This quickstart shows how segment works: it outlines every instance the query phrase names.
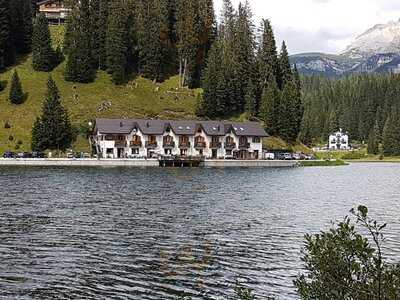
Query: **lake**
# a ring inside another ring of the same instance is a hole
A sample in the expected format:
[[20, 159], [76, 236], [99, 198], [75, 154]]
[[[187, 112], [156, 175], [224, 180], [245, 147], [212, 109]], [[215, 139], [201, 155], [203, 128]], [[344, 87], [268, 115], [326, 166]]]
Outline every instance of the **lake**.
[[372, 217], [387, 223], [385, 256], [392, 261], [400, 261], [400, 164], [353, 164], [347, 167], [279, 169], [183, 169], [63, 168], [0, 168], [0, 299], [15, 299], [182, 299], [183, 295], [195, 299], [234, 299], [235, 281], [254, 289], [258, 299], [298, 299], [292, 281], [301, 270], [300, 254], [304, 234], [330, 228], [330, 220], [341, 220], [353, 206], [360, 204], [368, 206]]

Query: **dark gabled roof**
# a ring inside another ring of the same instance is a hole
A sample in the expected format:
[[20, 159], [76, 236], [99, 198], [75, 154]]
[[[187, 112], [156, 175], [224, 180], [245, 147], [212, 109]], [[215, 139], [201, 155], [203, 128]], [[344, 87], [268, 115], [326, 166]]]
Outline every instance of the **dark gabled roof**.
[[237, 136], [253, 136], [266, 137], [267, 135], [261, 125], [255, 122], [242, 122], [244, 123], [234, 122], [206, 121], [198, 121], [194, 120], [184, 121], [160, 120], [128, 119], [97, 119], [95, 130], [105, 134], [129, 134], [136, 128], [138, 129], [146, 135], [162, 135], [169, 126], [176, 135], [195, 135], [200, 126], [208, 136], [223, 136], [232, 130]]
[[255, 136], [264, 137], [268, 136], [265, 131], [260, 124], [261, 123], [253, 122], [226, 122], [224, 123], [228, 125], [228, 128], [233, 129], [234, 133], [238, 136]]

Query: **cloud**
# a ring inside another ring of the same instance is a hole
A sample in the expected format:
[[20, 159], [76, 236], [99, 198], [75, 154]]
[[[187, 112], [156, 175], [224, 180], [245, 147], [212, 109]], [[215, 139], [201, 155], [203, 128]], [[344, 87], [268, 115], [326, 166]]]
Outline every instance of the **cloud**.
[[[378, 23], [386, 23], [393, 20], [398, 20], [400, 16], [400, 0], [394, 0], [285, 0], [249, 0], [258, 25], [261, 18], [269, 18], [274, 26], [276, 37], [279, 42], [286, 40], [290, 53], [313, 52], [325, 52], [336, 53], [341, 51], [357, 36]], [[215, 0], [217, 13], [222, 5], [222, 0]], [[237, 6], [241, 0], [232, 0], [233, 4]]]

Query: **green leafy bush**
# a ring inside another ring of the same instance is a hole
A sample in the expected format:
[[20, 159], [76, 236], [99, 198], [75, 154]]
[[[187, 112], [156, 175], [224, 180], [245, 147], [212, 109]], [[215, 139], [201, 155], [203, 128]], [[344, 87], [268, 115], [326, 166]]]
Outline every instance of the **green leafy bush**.
[[[356, 210], [351, 210], [352, 217], [347, 217], [329, 231], [314, 235], [306, 235], [302, 259], [305, 265], [306, 272], [300, 275], [294, 282], [302, 299], [355, 299], [359, 300], [376, 299], [400, 299], [400, 264], [394, 265], [385, 262], [382, 255], [383, 230], [386, 226], [368, 217], [368, 209], [362, 205]], [[356, 226], [361, 226], [364, 232], [368, 232], [368, 236], [358, 232]]]

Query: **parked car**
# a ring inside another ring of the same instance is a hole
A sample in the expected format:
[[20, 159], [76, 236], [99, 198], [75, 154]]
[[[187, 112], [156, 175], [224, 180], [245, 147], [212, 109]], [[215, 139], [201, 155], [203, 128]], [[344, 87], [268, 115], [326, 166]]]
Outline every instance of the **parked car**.
[[16, 154], [16, 158], [23, 159], [28, 158], [32, 158], [32, 154], [28, 152], [20, 152]]
[[292, 155], [292, 159], [297, 160], [301, 160], [302, 158], [302, 154], [300, 153], [295, 153]]
[[292, 154], [290, 153], [285, 153], [283, 154], [284, 160], [293, 160], [294, 159]]
[[264, 158], [267, 160], [274, 160], [275, 158], [275, 154], [273, 153], [268, 153], [270, 152], [264, 154]]
[[15, 158], [16, 156], [16, 154], [14, 152], [8, 151], [3, 154], [3, 158]]
[[46, 158], [46, 154], [42, 152], [37, 151], [33, 151], [35, 152], [32, 152], [32, 158]]

